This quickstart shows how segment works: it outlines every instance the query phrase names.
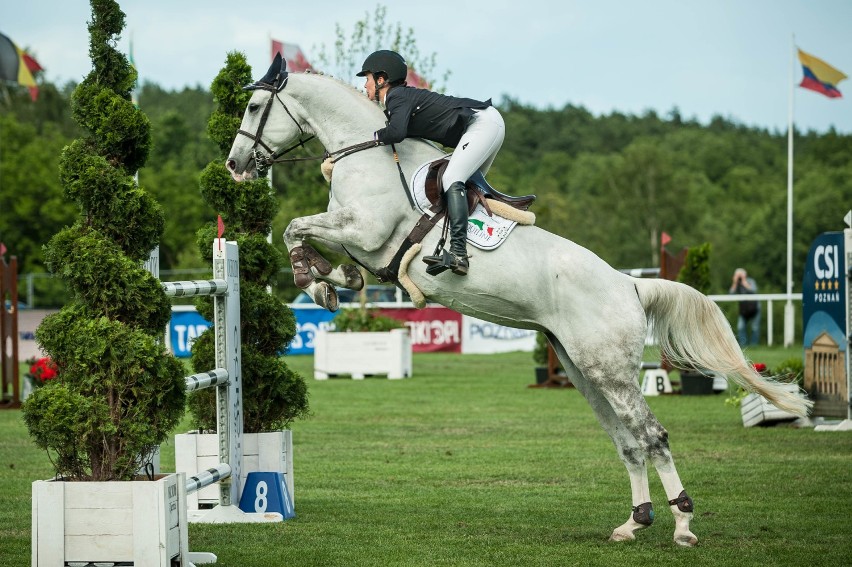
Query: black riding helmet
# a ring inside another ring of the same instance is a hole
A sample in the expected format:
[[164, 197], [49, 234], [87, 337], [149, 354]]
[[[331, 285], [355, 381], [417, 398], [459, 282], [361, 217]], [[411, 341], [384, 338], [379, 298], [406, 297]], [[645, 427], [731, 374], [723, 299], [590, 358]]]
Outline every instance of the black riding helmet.
[[390, 50], [380, 50], [374, 52], [367, 57], [363, 63], [361, 72], [356, 75], [362, 78], [368, 74], [384, 73], [387, 77], [387, 81], [392, 84], [399, 81], [405, 80], [408, 72], [407, 65], [403, 57], [399, 54]]

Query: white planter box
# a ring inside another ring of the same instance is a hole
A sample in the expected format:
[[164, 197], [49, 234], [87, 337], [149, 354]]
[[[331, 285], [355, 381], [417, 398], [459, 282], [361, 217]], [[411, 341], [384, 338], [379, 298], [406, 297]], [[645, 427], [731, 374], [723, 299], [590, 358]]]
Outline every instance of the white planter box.
[[[741, 405], [741, 413], [744, 427], [750, 427], [764, 423], [783, 421], [791, 421], [800, 417], [787, 411], [780, 410], [758, 394], [752, 393], [743, 398]], [[800, 387], [796, 384], [784, 384], [784, 389], [792, 393], [800, 394]]]
[[386, 374], [389, 379], [399, 379], [412, 376], [412, 348], [410, 335], [407, 329], [398, 329], [387, 332], [338, 332], [318, 331], [315, 336], [314, 371], [315, 379], [327, 379], [330, 375], [345, 374], [351, 375], [353, 379], [363, 379], [366, 375]]
[[[244, 433], [242, 437], [243, 441], [243, 456], [241, 474], [244, 482], [249, 472], [280, 472], [284, 474], [291, 501], [295, 507], [293, 472], [293, 458], [292, 431], [285, 430], [265, 433]], [[175, 470], [184, 473], [189, 477], [219, 464], [219, 439], [217, 434], [207, 434], [190, 433], [175, 435]], [[219, 504], [219, 484], [215, 483], [187, 496], [187, 505], [189, 510], [197, 510], [202, 506], [208, 507]]]
[[172, 474], [155, 481], [95, 482], [35, 481], [32, 486], [32, 566], [62, 566], [69, 562], [100, 562], [109, 563], [124, 562], [139, 566], [155, 566], [170, 567], [174, 560], [187, 565], [187, 534], [186, 509], [180, 483], [186, 482], [180, 475]]

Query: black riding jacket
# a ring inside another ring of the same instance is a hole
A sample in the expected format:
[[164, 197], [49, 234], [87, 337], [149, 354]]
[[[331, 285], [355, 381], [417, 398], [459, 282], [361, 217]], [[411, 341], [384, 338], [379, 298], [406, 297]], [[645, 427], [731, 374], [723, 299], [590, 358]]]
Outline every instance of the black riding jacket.
[[455, 148], [466, 128], [474, 109], [482, 109], [492, 106], [491, 100], [485, 101], [443, 95], [429, 90], [410, 87], [397, 86], [391, 88], [386, 96], [385, 102], [388, 125], [375, 133], [375, 139], [385, 144], [397, 143], [408, 137], [421, 137], [451, 148]]

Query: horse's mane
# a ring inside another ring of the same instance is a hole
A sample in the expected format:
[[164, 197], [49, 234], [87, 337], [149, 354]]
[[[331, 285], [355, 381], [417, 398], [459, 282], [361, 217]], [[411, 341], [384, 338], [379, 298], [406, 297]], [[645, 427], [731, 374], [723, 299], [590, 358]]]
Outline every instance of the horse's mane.
[[363, 107], [365, 112], [371, 112], [376, 114], [379, 119], [384, 120], [384, 115], [380, 106], [375, 102], [370, 100], [365, 93], [350, 83], [343, 80], [332, 75], [307, 70], [301, 73], [291, 74], [297, 77], [305, 77], [308, 81], [317, 80], [322, 83], [331, 84], [340, 87], [340, 91], [353, 100], [359, 107]]
[[[386, 117], [380, 105], [368, 98], [364, 92], [348, 82], [335, 76], [313, 71], [307, 70], [300, 73], [290, 74], [295, 78], [304, 78], [307, 82], [316, 81], [324, 85], [333, 85], [339, 94], [347, 99], [352, 101], [359, 111], [363, 109], [365, 120], [375, 120], [377, 124], [385, 124]], [[414, 150], [413, 144], [420, 148], [424, 146], [442, 155], [445, 151], [432, 142], [419, 138], [412, 138], [400, 144], [401, 151]]]

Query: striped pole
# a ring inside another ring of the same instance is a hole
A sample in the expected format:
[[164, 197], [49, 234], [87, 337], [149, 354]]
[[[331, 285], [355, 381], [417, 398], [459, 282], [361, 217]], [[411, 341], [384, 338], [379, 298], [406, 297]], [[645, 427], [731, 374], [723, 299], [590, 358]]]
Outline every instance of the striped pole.
[[162, 285], [165, 294], [170, 297], [181, 297], [204, 296], [212, 295], [215, 296], [223, 296], [227, 294], [228, 288], [226, 280], [222, 279], [215, 279], [211, 280], [198, 280], [171, 282], [163, 282]]
[[187, 478], [186, 483], [186, 489], [187, 493], [192, 493], [220, 480], [230, 477], [231, 473], [231, 466], [225, 463], [221, 463], [215, 467], [205, 470], [194, 476]]
[[632, 277], [637, 278], [654, 278], [659, 277], [660, 272], [660, 268], [635, 268], [633, 269], [626, 269], [618, 270], [622, 273], [628, 274]]
[[185, 377], [186, 383], [186, 392], [204, 389], [213, 386], [226, 383], [229, 379], [228, 371], [223, 368], [218, 368], [210, 371], [191, 375]]

